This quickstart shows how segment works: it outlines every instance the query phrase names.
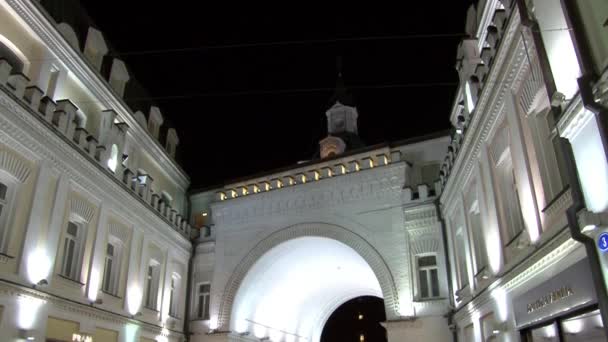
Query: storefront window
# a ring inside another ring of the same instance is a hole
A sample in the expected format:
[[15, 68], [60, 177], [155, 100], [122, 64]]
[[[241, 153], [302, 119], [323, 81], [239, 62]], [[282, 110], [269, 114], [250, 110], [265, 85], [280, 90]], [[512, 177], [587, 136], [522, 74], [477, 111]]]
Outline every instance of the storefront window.
[[605, 337], [603, 333], [603, 325], [599, 310], [596, 310], [591, 312], [585, 313], [571, 318], [565, 319], [561, 322], [561, 327], [565, 342], [574, 342], [583, 341], [588, 342], [605, 341]]
[[556, 322], [551, 324], [547, 325], [531, 330], [530, 335], [531, 339], [528, 341], [533, 342], [560, 342], [558, 335], [557, 326]]
[[548, 342], [554, 341], [559, 342], [593, 342], [606, 341], [603, 329], [603, 325], [599, 310], [594, 310], [572, 316], [561, 317], [553, 321], [552, 323], [528, 330], [523, 332], [524, 341], [531, 342], [535, 342], [539, 341]]

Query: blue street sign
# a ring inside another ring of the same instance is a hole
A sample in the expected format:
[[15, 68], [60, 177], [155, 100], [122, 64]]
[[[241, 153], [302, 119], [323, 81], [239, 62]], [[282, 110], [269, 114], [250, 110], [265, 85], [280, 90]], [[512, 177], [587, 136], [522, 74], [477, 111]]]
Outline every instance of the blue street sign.
[[599, 235], [597, 244], [600, 251], [604, 252], [608, 251], [608, 232], [605, 232]]

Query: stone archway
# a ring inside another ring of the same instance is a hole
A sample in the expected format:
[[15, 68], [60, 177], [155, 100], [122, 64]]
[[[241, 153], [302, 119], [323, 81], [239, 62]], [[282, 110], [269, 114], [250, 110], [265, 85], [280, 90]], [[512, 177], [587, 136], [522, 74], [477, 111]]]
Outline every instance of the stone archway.
[[220, 303], [217, 326], [219, 331], [228, 331], [234, 302], [237, 292], [247, 273], [258, 260], [266, 253], [283, 242], [302, 237], [319, 237], [333, 239], [351, 248], [365, 260], [372, 270], [379, 282], [387, 310], [387, 319], [398, 317], [398, 294], [393, 277], [385, 261], [375, 248], [361, 236], [352, 231], [337, 225], [319, 222], [312, 222], [293, 225], [275, 232], [257, 244], [240, 262], [230, 277]]

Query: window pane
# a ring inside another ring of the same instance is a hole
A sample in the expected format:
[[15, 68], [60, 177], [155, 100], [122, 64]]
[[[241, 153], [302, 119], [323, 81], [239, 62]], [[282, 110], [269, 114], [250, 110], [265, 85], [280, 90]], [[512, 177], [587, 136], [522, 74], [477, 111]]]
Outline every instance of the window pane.
[[4, 200], [6, 197], [7, 191], [8, 189], [6, 185], [2, 183], [0, 183], [0, 199]]
[[559, 342], [559, 336], [558, 338], [557, 328], [555, 323], [537, 328], [531, 331], [531, 342]]
[[208, 320], [209, 318], [209, 296], [205, 296], [204, 314], [203, 319]]
[[596, 311], [586, 313], [578, 316], [563, 320], [561, 324], [565, 342], [579, 342], [577, 341], [593, 342], [606, 341], [606, 337], [603, 332], [603, 325], [599, 310], [594, 310]]
[[203, 317], [204, 303], [204, 296], [199, 296], [198, 299], [198, 312], [197, 317], [201, 318]]
[[423, 298], [427, 298], [429, 297], [428, 288], [429, 290], [426, 271], [419, 271], [420, 287], [420, 297]]
[[436, 261], [435, 256], [422, 256], [424, 257], [419, 257], [418, 260], [419, 267], [434, 266], [436, 265]]
[[111, 281], [112, 263], [112, 259], [108, 258], [106, 260], [106, 265], [104, 273], [104, 282], [103, 289], [107, 292], [112, 292], [111, 285]]
[[432, 292], [432, 296], [434, 297], [438, 297], [439, 295], [439, 287], [438, 274], [437, 269], [433, 269], [431, 270], [430, 271], [431, 282]]
[[72, 266], [74, 261], [74, 257], [75, 241], [71, 240], [72, 239], [67, 239], [67, 244], [68, 246], [67, 250], [66, 263], [66, 270], [65, 275], [71, 278], [73, 278], [72, 271], [73, 267]]
[[78, 236], [77, 235], [78, 230], [78, 226], [74, 223], [72, 222], [68, 222], [67, 233], [68, 234], [74, 237]]
[[107, 247], [107, 255], [112, 256], [114, 255], [114, 246], [112, 244], [108, 244]]
[[202, 284], [201, 283], [199, 292], [202, 293], [210, 293], [210, 284]]

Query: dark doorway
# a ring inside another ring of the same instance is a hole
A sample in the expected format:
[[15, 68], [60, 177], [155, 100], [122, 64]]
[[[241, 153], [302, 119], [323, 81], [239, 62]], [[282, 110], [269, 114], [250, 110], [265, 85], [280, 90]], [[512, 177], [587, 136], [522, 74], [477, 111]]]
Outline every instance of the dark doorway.
[[333, 312], [324, 326], [321, 338], [321, 342], [387, 342], [385, 327], [380, 326], [380, 322], [386, 321], [386, 317], [384, 307], [384, 303], [381, 298], [370, 296], [363, 296], [350, 300], [339, 307]]

